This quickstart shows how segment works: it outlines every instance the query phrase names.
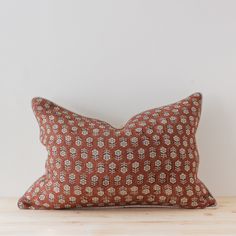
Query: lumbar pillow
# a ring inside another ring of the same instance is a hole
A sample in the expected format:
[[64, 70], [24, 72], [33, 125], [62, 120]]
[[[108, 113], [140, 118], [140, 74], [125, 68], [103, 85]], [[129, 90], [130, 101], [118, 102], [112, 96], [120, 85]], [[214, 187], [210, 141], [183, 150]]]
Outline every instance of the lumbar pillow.
[[199, 121], [201, 110], [201, 104], [202, 98], [200, 93], [196, 93], [176, 103], [157, 108], [151, 109], [138, 114], [131, 118], [122, 129], [117, 129], [105, 122], [79, 115], [43, 98], [33, 98], [32, 103], [33, 110], [40, 127], [40, 138], [42, 143], [48, 151], [45, 174], [36, 181], [18, 201], [19, 208], [32, 209], [57, 209], [99, 206], [133, 206], [137, 205], [150, 206], [169, 206], [187, 208], [202, 208], [215, 205], [216, 201], [202, 182], [197, 177], [199, 158], [195, 136]]

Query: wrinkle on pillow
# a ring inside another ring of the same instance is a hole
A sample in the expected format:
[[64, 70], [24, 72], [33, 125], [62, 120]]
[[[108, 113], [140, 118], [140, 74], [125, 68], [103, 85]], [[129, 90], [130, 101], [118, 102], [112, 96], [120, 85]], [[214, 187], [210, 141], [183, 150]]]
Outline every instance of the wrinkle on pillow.
[[201, 111], [202, 97], [200, 93], [196, 93], [178, 102], [145, 111], [134, 116], [128, 121], [122, 129], [117, 129], [103, 121], [82, 116], [66, 109], [46, 99], [37, 97], [32, 99], [32, 107], [40, 128], [40, 140], [47, 150], [48, 156], [45, 167], [45, 174], [36, 180], [33, 184], [18, 201], [19, 208], [26, 209], [56, 209], [90, 207], [117, 206], [164, 206], [186, 208], [203, 208], [215, 205], [216, 201], [198, 177], [199, 156], [195, 136], [199, 122]]

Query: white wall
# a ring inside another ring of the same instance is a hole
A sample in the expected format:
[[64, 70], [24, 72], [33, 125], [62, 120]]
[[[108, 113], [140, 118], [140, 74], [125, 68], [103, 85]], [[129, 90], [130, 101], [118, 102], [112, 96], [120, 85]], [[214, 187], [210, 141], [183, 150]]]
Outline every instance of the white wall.
[[31, 97], [42, 96], [84, 115], [102, 119], [118, 127], [122, 126], [131, 116], [138, 112], [179, 100], [196, 91], [202, 92], [204, 97], [202, 117], [197, 135], [200, 153], [200, 176], [214, 195], [236, 195], [236, 62], [236, 1], [221, 0], [178, 0], [151, 1], [147, 0], [92, 1], [32, 0], [0, 0], [0, 105], [1, 109], [0, 120], [1, 133], [0, 138], [1, 161], [0, 170], [0, 196], [20, 196], [31, 183], [43, 173], [46, 154], [44, 147], [40, 144], [38, 127], [30, 107]]

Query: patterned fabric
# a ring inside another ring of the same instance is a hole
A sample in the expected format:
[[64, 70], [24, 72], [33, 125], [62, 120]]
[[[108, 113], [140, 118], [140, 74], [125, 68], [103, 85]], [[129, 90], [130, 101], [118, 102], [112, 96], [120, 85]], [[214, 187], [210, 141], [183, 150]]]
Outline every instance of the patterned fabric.
[[45, 165], [46, 173], [36, 181], [18, 201], [19, 208], [42, 209], [57, 209], [81, 207], [104, 206], [129, 206], [133, 205], [156, 206], [172, 206], [186, 208], [202, 208], [216, 204], [215, 200], [206, 187], [197, 177], [199, 161], [199, 156], [196, 144], [195, 134], [198, 126], [201, 110], [201, 102], [202, 98], [200, 93], [195, 93], [187, 98], [173, 104], [148, 110], [136, 115], [130, 119], [122, 129], [117, 129], [105, 122], [79, 115], [61, 107], [43, 98], [33, 98], [32, 103], [33, 110], [40, 127], [40, 138], [42, 143], [48, 151], [48, 158]]

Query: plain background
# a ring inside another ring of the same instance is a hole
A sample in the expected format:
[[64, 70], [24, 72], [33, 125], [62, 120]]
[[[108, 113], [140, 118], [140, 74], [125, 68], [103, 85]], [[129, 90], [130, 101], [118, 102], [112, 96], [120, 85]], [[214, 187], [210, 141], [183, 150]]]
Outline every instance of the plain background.
[[222, 0], [204, 0], [200, 1], [186, 0], [166, 0], [160, 1], [138, 0], [100, 1], [22, 0], [0, 0], [0, 7], [0, 128], [0, 155], [1, 159], [0, 170], [0, 196], [20, 196], [43, 172], [47, 153], [39, 140], [39, 129], [31, 108], [31, 99], [36, 96], [45, 97], [61, 105], [84, 115], [104, 120], [116, 127], [121, 127], [133, 115], [144, 110], [177, 101], [197, 91], [203, 92], [203, 110], [197, 137], [200, 154], [200, 168], [199, 175], [214, 195], [236, 195], [236, 29], [236, 1]]

